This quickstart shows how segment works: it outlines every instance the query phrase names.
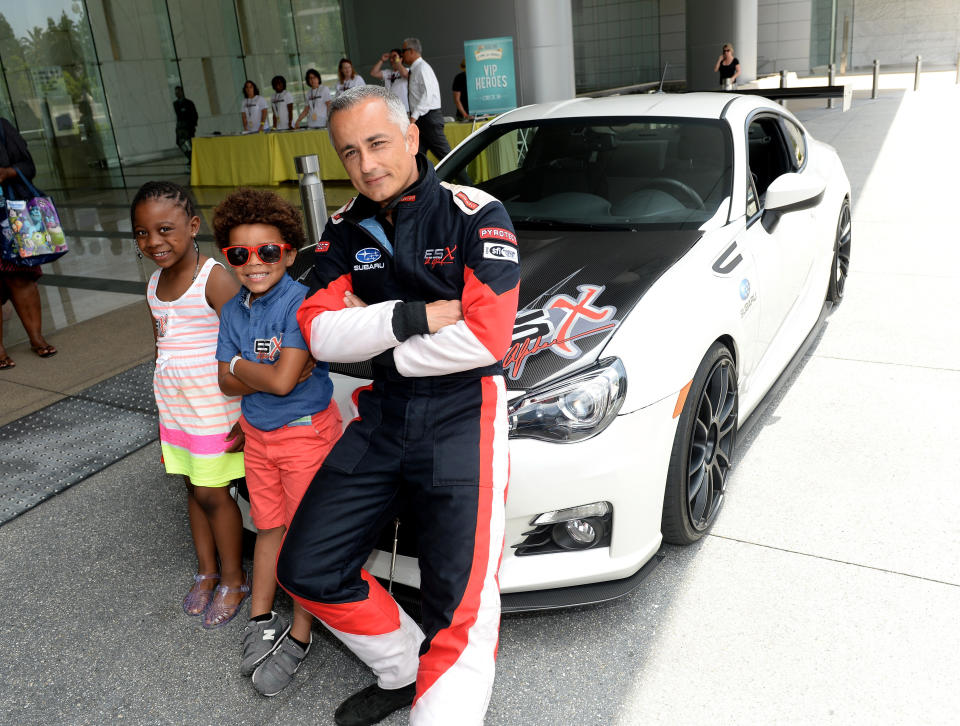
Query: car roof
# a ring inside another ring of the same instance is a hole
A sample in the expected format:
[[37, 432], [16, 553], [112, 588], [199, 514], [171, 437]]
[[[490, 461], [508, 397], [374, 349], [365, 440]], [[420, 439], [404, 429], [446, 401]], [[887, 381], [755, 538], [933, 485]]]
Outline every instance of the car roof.
[[724, 109], [732, 100], [750, 98], [756, 106], [776, 106], [764, 98], [741, 96], [727, 92], [699, 92], [682, 94], [670, 93], [635, 94], [595, 98], [581, 97], [560, 101], [524, 106], [501, 116], [492, 123], [512, 123], [551, 119], [622, 116], [647, 116], [719, 119]]

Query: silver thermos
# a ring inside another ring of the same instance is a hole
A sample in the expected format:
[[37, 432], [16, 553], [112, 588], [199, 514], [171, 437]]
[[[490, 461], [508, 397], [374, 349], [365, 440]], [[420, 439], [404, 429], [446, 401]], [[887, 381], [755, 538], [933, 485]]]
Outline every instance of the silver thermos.
[[323, 185], [319, 174], [320, 168], [317, 154], [295, 156], [295, 169], [299, 176], [299, 185], [306, 235], [307, 246], [312, 247], [319, 241], [327, 219], [326, 206]]
[[316, 246], [320, 239], [327, 220], [326, 204], [322, 181], [319, 174], [320, 169], [318, 157], [314, 154], [295, 157], [295, 168], [299, 178], [299, 185], [306, 238], [306, 244], [299, 251], [297, 258], [289, 271], [291, 277], [308, 285], [309, 274], [313, 266], [313, 260]]

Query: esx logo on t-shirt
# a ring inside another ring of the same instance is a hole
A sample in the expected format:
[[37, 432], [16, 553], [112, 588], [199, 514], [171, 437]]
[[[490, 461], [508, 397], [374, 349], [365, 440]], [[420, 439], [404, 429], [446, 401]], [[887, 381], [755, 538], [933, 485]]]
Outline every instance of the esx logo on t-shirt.
[[282, 334], [268, 339], [264, 338], [255, 339], [254, 344], [254, 351], [258, 360], [264, 360], [275, 361], [279, 356], [282, 340]]

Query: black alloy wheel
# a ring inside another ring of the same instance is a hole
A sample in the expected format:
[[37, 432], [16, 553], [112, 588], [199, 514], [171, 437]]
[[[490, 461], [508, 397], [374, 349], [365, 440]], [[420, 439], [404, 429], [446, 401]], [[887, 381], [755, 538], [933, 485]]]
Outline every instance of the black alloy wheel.
[[851, 216], [849, 200], [845, 199], [842, 206], [838, 220], [835, 242], [835, 248], [831, 270], [831, 276], [828, 291], [827, 299], [836, 305], [841, 302], [844, 294], [845, 284], [848, 275], [850, 260], [852, 233]]
[[738, 413], [738, 394], [736, 368], [729, 350], [723, 344], [715, 343], [708, 352], [695, 375], [681, 414], [671, 457], [663, 509], [662, 533], [665, 541], [674, 544], [690, 544], [701, 538], [715, 520], [723, 501], [735, 447]]

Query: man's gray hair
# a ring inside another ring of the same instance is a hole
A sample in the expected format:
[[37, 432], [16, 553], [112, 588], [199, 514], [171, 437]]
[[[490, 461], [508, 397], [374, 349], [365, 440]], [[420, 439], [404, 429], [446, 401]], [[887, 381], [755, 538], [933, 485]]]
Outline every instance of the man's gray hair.
[[417, 38], [410, 37], [412, 38], [405, 38], [403, 42], [408, 48], [418, 53], [422, 53], [422, 46], [420, 40]]
[[399, 127], [404, 134], [410, 125], [409, 117], [399, 97], [389, 91], [385, 87], [376, 85], [362, 85], [348, 89], [339, 93], [331, 103], [328, 119], [328, 130], [331, 134], [332, 142], [332, 120], [336, 113], [358, 105], [368, 100], [378, 99], [384, 102], [386, 106], [388, 119]]

